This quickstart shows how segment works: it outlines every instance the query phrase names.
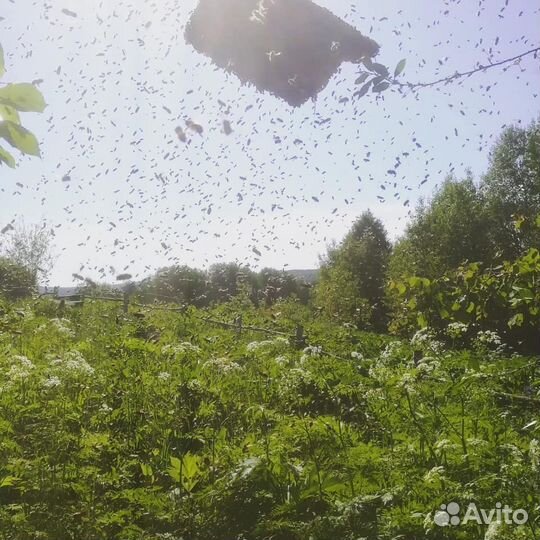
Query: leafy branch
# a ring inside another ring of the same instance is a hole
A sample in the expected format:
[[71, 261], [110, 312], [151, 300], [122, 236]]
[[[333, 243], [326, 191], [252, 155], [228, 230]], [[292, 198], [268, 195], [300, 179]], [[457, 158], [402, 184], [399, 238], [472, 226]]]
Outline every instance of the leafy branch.
[[[34, 85], [26, 83], [2, 85], [0, 89], [0, 139], [4, 139], [12, 146], [24, 154], [40, 156], [39, 144], [36, 137], [27, 129], [21, 125], [19, 112], [43, 112], [46, 106], [44, 99], [41, 93]], [[16, 164], [14, 157], [0, 145], [0, 164], [4, 163], [13, 169]], [[0, 79], [5, 73], [5, 60], [2, 46], [0, 44]]]
[[429, 82], [402, 82], [397, 79], [402, 73], [406, 66], [406, 59], [401, 60], [395, 68], [393, 76], [390, 76], [390, 72], [388, 68], [382, 64], [372, 62], [369, 58], [364, 59], [363, 63], [368, 71], [362, 71], [355, 82], [363, 85], [358, 91], [353, 94], [353, 97], [361, 97], [367, 94], [371, 90], [376, 93], [380, 93], [393, 86], [402, 89], [407, 89], [412, 90], [436, 86], [442, 84], [448, 84], [462, 78], [469, 77], [477, 73], [486, 71], [493, 68], [517, 62], [526, 57], [532, 55], [537, 58], [540, 51], [540, 47], [536, 47], [513, 57], [486, 64], [482, 64], [477, 67], [464, 72], [457, 72], [451, 75]]

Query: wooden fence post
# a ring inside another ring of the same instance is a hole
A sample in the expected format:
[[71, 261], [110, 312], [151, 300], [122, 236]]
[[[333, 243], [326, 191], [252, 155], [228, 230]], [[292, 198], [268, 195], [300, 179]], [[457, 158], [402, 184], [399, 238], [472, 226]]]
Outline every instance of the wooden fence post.
[[297, 349], [302, 349], [306, 347], [307, 343], [307, 339], [304, 333], [304, 329], [302, 325], [298, 325], [295, 330], [295, 334], [292, 340], [294, 345]]
[[243, 318], [242, 315], [238, 315], [235, 320], [236, 329], [236, 333], [238, 337], [240, 337], [242, 333]]
[[129, 301], [130, 295], [128, 291], [124, 291], [123, 296], [123, 310], [124, 314], [127, 314], [129, 309]]

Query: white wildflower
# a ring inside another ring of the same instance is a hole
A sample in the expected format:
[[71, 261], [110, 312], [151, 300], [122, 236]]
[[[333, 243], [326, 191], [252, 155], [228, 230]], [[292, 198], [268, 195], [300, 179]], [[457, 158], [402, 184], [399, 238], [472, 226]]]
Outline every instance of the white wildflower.
[[111, 413], [113, 409], [107, 403], [103, 403], [100, 408], [99, 411], [105, 414]]
[[169, 380], [171, 378], [171, 374], [169, 372], [163, 371], [159, 373], [157, 377], [159, 380], [164, 382]]
[[70, 321], [64, 318], [60, 319], [59, 318], [55, 318], [50, 321], [56, 331], [63, 336], [70, 338], [74, 337], [74, 333], [70, 326]]
[[289, 362], [289, 358], [283, 355], [279, 355], [281, 356], [276, 357], [275, 361], [279, 366], [283, 366], [288, 364]]
[[201, 352], [201, 348], [188, 342], [180, 342], [182, 343], [164, 345], [161, 350], [161, 353], [166, 356], [171, 356], [175, 357], [182, 354], [191, 353], [197, 354]]
[[313, 377], [310, 372], [302, 368], [293, 368], [288, 371], [287, 374], [280, 379], [279, 391], [282, 396], [296, 395], [298, 391], [303, 385], [307, 385], [313, 383]]
[[363, 360], [364, 358], [363, 354], [359, 352], [354, 351], [352, 352], [351, 353], [351, 358], [358, 360]]
[[454, 322], [447, 325], [446, 332], [449, 337], [456, 339], [464, 335], [467, 331], [469, 327], [466, 324], [458, 322]]
[[[184, 537], [182, 537], [176, 536], [171, 533], [158, 533], [156, 538], [162, 540], [184, 540]], [[179, 489], [175, 489], [170, 493], [173, 493], [177, 491], [181, 491]]]
[[320, 357], [322, 353], [322, 347], [318, 346], [307, 346], [303, 351], [304, 354], [310, 356], [316, 357]]
[[212, 358], [204, 363], [203, 368], [223, 374], [228, 374], [243, 370], [242, 367], [237, 363], [227, 358]]
[[444, 344], [441, 342], [436, 340], [434, 333], [430, 328], [425, 328], [416, 332], [410, 342], [413, 347], [417, 350], [428, 350], [432, 352], [437, 353], [441, 352], [444, 348]]
[[7, 373], [7, 379], [12, 382], [19, 382], [27, 379], [30, 375], [30, 371], [24, 369], [19, 366], [12, 366]]
[[265, 341], [260, 341], [250, 342], [246, 347], [247, 352], [252, 353], [264, 348], [271, 346], [274, 343], [270, 340], [263, 340]]
[[388, 361], [395, 359], [398, 355], [403, 344], [399, 341], [393, 341], [386, 345], [386, 346], [379, 356], [378, 360], [381, 365], [388, 363]]
[[411, 339], [410, 343], [414, 347], [422, 348], [427, 345], [434, 339], [434, 335], [431, 329], [427, 327], [417, 331]]
[[405, 389], [410, 393], [415, 393], [416, 391], [415, 385], [416, 379], [415, 374], [406, 372], [408, 373], [404, 373], [397, 385], [398, 386]]
[[436, 442], [435, 446], [434, 446], [436, 450], [444, 450], [451, 449], [455, 448], [455, 445], [451, 440], [447, 439], [440, 439], [440, 440]]
[[94, 375], [95, 371], [93, 367], [89, 365], [83, 356], [79, 351], [69, 351], [60, 358], [56, 358], [50, 362], [50, 365], [56, 368], [61, 372], [73, 377], [89, 377]]
[[394, 370], [381, 364], [377, 364], [370, 367], [368, 373], [369, 377], [382, 384], [385, 384], [395, 376]]
[[303, 353], [301, 357], [300, 362], [303, 363], [307, 361], [311, 358], [320, 358], [322, 355], [322, 351], [323, 353], [322, 347], [318, 346], [307, 346], [303, 351]]
[[502, 522], [494, 520], [490, 523], [483, 540], [498, 540], [501, 538], [502, 530]]
[[424, 481], [428, 484], [432, 484], [440, 482], [445, 480], [445, 475], [444, 477], [445, 469], [443, 466], [436, 466], [429, 470], [424, 476]]
[[11, 357], [11, 361], [13, 365], [17, 365], [22, 368], [27, 370], [31, 370], [35, 367], [33, 363], [25, 356], [20, 355], [16, 355]]
[[197, 353], [201, 352], [201, 351], [200, 347], [192, 344], [193, 343], [187, 342], [181, 342], [178, 346], [179, 350], [184, 353], [188, 352]]
[[45, 389], [50, 389], [55, 388], [61, 385], [61, 381], [59, 377], [55, 376], [51, 376], [49, 377], [43, 381], [42, 386]]
[[429, 374], [433, 372], [437, 366], [437, 363], [433, 363], [422, 361], [420, 361], [417, 366], [417, 371], [421, 373]]
[[7, 380], [9, 385], [19, 382], [24, 381], [30, 377], [32, 371], [35, 367], [33, 363], [25, 356], [14, 356], [10, 358], [11, 362], [11, 366], [6, 375]]
[[248, 353], [253, 353], [260, 350], [273, 347], [278, 346], [288, 345], [288, 341], [286, 337], [279, 336], [272, 340], [255, 341], [247, 344], [246, 349]]
[[502, 345], [502, 341], [500, 337], [497, 333], [492, 331], [487, 330], [485, 331], [479, 331], [477, 335], [477, 342], [481, 344], [495, 346], [497, 347]]

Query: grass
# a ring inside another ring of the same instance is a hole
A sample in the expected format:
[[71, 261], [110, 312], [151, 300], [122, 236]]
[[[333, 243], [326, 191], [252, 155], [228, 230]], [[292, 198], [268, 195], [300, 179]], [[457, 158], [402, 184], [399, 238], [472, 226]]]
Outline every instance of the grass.
[[[42, 300], [25, 303], [0, 305], [0, 539], [101, 540], [123, 539], [246, 540], [410, 539], [427, 538], [440, 539], [537, 538], [538, 494], [540, 477], [537, 359], [516, 356], [483, 338], [468, 350], [452, 350], [424, 331], [411, 342], [357, 331], [316, 317], [305, 307], [289, 302], [258, 311], [238, 301], [204, 312], [189, 308], [184, 314], [137, 309], [124, 316], [119, 306], [94, 301], [60, 314], [55, 303]], [[529, 511], [529, 524], [497, 530], [473, 523], [456, 527], [439, 528], [433, 520], [441, 505], [451, 502], [494, 509], [497, 502]], [[298, 323], [305, 327], [311, 346], [300, 350], [285, 338], [267, 338], [248, 332], [240, 334], [202, 322], [204, 316], [230, 321], [241, 311], [244, 323], [292, 332]]]

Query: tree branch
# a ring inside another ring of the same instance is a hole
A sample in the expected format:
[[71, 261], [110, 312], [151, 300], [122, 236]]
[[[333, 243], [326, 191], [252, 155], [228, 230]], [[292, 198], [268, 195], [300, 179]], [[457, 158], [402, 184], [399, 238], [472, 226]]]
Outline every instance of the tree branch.
[[435, 86], [443, 83], [447, 84], [461, 78], [470, 76], [482, 71], [483, 71], [503, 65], [518, 61], [527, 56], [534, 54], [536, 59], [538, 53], [540, 52], [540, 46], [513, 57], [485, 65], [481, 65], [478, 67], [462, 73], [457, 72], [453, 75], [449, 76], [427, 83], [402, 83], [394, 79], [387, 79], [392, 84], [401, 88], [406, 88], [410, 89], [423, 88]]

